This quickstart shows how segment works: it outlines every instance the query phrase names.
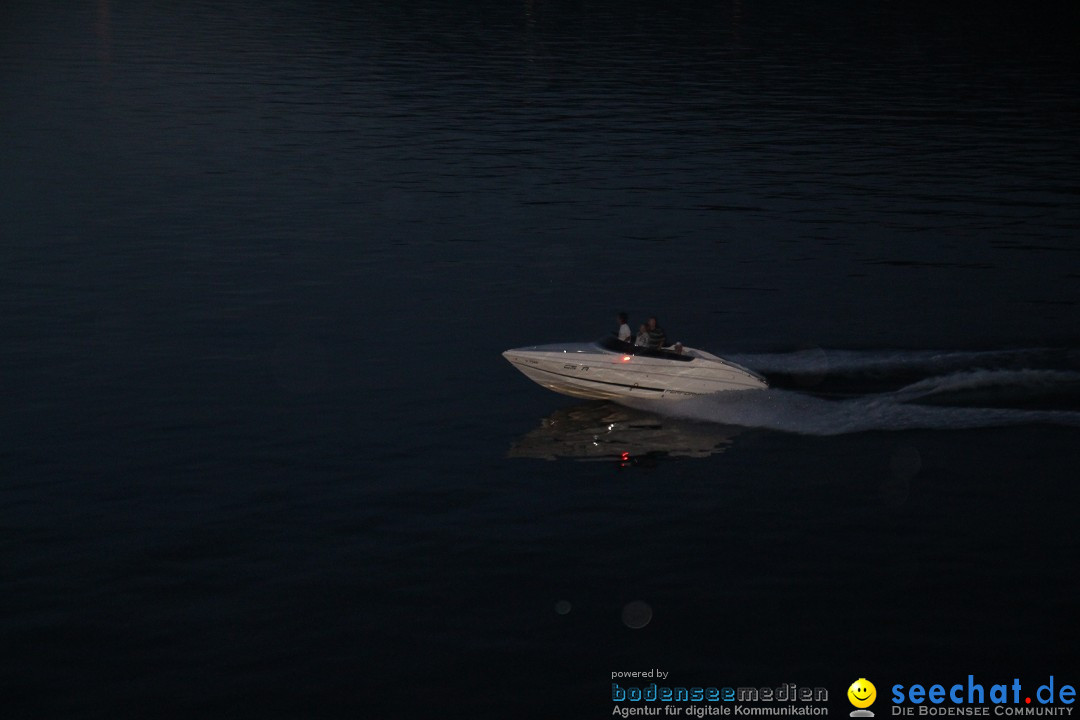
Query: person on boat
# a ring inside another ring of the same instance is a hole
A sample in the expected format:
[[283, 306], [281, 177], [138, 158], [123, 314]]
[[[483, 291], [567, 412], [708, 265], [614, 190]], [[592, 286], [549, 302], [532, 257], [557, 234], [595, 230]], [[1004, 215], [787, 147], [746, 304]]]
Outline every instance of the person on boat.
[[648, 345], [648, 330], [646, 324], [641, 324], [635, 339], [634, 346], [645, 347]]
[[659, 349], [666, 345], [666, 335], [659, 325], [656, 316], [651, 316], [647, 322], [647, 327], [648, 341], [646, 347], [650, 349]]
[[632, 335], [628, 322], [628, 315], [624, 312], [619, 312], [617, 315], [618, 328], [616, 333], [619, 340], [630, 344]]

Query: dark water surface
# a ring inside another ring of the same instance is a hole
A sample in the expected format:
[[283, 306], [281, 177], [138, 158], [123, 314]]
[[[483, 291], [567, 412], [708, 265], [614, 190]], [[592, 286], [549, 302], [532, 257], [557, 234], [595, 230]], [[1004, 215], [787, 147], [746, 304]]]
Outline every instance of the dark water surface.
[[[609, 717], [611, 672], [662, 667], [676, 684], [828, 686], [837, 716], [850, 681], [950, 683], [981, 672], [989, 682], [1080, 681], [1076, 644], [1080, 431], [1080, 102], [1075, 10], [922, 3], [657, 2], [98, 2], [4, 4], [0, 17], [0, 702], [11, 717]], [[671, 413], [576, 402], [537, 388], [498, 356], [507, 347], [599, 337], [625, 307], [635, 323], [656, 312], [672, 336], [765, 372], [776, 389], [748, 398], [694, 401]]]

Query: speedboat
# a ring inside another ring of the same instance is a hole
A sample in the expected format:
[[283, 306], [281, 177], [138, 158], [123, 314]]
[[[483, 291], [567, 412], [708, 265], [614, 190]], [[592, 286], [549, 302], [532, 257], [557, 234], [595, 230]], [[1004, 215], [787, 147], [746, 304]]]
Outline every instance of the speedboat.
[[559, 393], [579, 398], [621, 400], [642, 398], [651, 399], [677, 400], [735, 390], [765, 389], [769, 386], [763, 377], [744, 367], [701, 350], [688, 347], [650, 349], [629, 344], [614, 337], [607, 337], [595, 342], [542, 345], [507, 350], [502, 355], [520, 371], [539, 385]]

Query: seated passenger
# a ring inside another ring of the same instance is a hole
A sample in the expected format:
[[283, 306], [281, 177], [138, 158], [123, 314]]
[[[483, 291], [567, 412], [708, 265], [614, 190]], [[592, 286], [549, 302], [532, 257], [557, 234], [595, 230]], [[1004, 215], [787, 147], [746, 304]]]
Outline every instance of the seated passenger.
[[631, 340], [631, 331], [628, 322], [628, 315], [624, 312], [619, 312], [617, 315], [618, 328], [616, 332], [617, 338], [621, 341], [629, 343]]
[[664, 332], [659, 326], [656, 317], [655, 316], [648, 318], [647, 325], [647, 333], [648, 337], [646, 347], [650, 349], [661, 349], [666, 343], [666, 336]]
[[635, 341], [635, 346], [646, 347], [648, 344], [648, 330], [646, 325], [642, 323], [639, 328]]

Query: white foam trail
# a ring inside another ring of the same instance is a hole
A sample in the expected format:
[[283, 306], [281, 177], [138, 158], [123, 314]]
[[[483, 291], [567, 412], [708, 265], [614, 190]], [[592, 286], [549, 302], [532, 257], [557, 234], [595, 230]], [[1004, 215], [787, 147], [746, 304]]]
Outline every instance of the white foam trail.
[[805, 374], [822, 375], [827, 373], [844, 374], [860, 374], [903, 371], [912, 372], [939, 373], [974, 367], [1030, 366], [1049, 356], [1062, 354], [1070, 366], [1080, 364], [1080, 354], [1075, 351], [1056, 351], [1044, 348], [983, 351], [929, 351], [893, 350], [872, 351], [834, 350], [812, 348], [788, 353], [722, 354], [726, 358], [761, 373]]
[[956, 407], [910, 404], [914, 401], [950, 392], [991, 388], [1007, 388], [1029, 392], [1051, 390], [1062, 385], [1080, 383], [1080, 372], [1045, 370], [975, 370], [921, 380], [898, 390], [846, 399], [829, 399], [789, 390], [776, 389], [730, 392], [673, 403], [654, 401], [647, 404], [647, 409], [694, 420], [814, 435], [835, 435], [871, 431], [892, 431], [916, 429], [954, 430], [1037, 424], [1051, 424], [1080, 427], [1080, 412], [1059, 410], [1029, 410], [1002, 408]]
[[947, 376], [929, 378], [916, 382], [889, 394], [894, 400], [905, 402], [955, 392], [995, 388], [1009, 388], [1023, 390], [1029, 392], [1046, 392], [1069, 385], [1080, 384], [1080, 372], [1070, 371], [1026, 369], [1024, 370], [976, 370], [957, 372]]

